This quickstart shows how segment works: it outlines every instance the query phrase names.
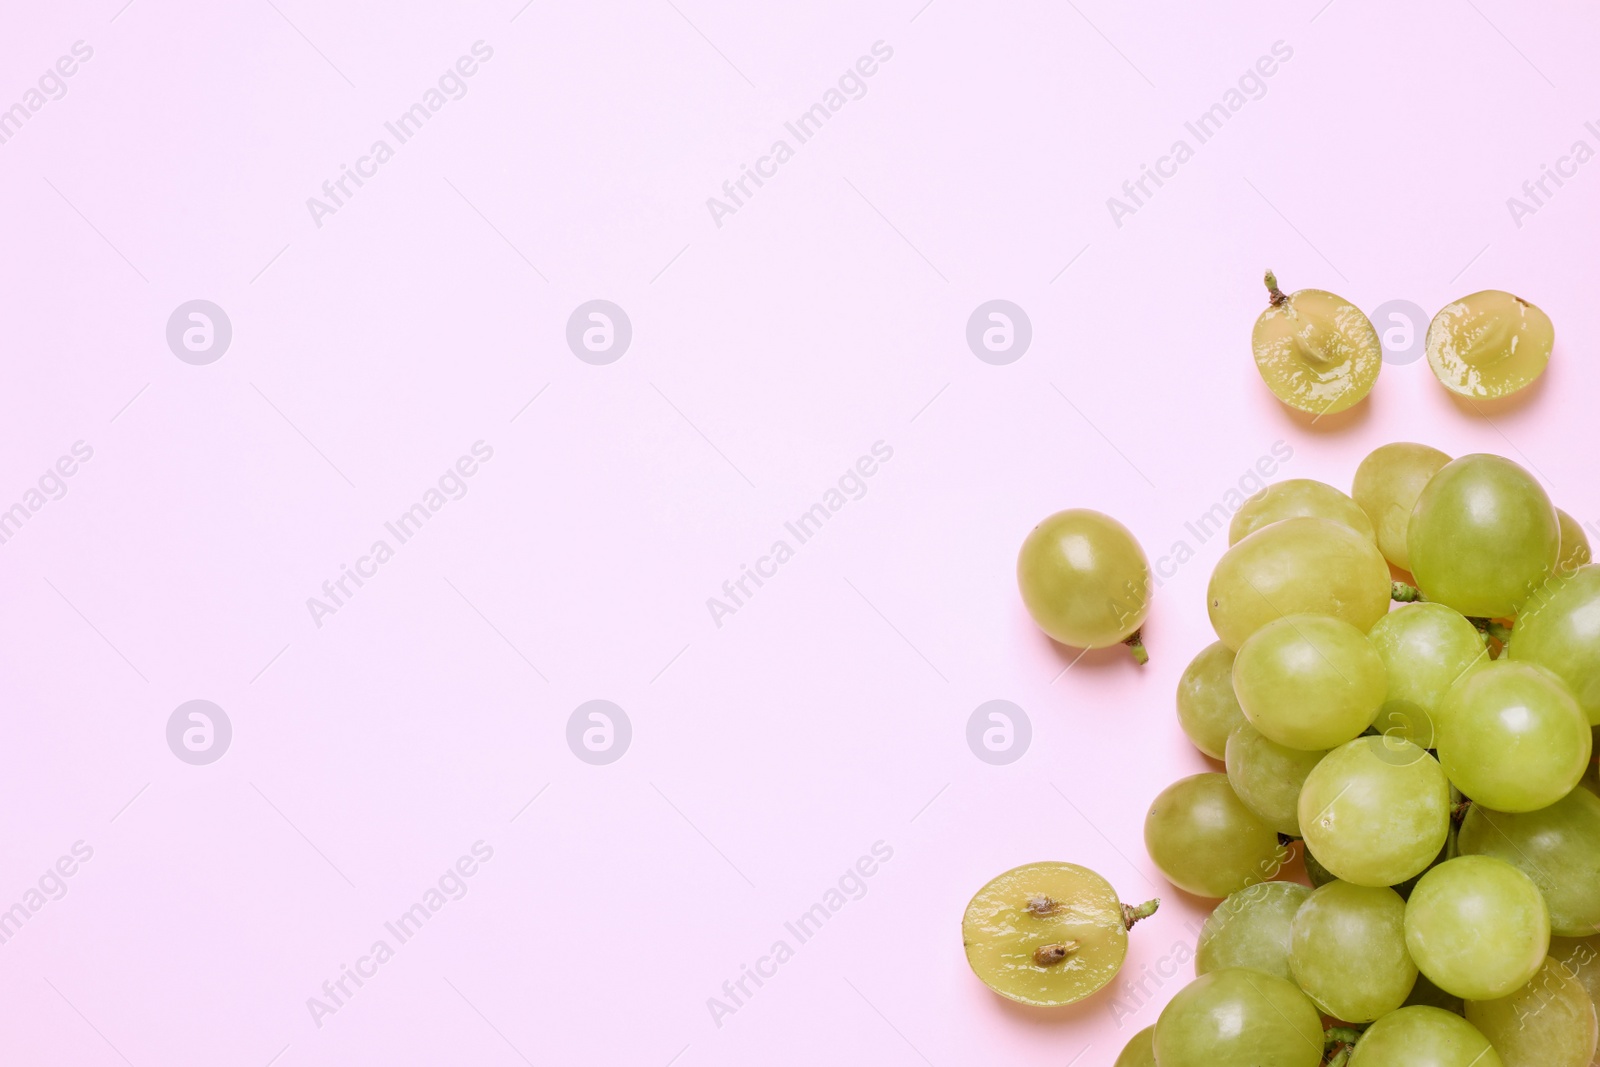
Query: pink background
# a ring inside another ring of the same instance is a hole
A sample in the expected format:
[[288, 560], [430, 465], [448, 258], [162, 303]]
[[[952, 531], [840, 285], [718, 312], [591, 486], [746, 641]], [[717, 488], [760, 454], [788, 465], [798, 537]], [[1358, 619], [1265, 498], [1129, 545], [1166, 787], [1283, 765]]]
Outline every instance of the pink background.
[[[0, 149], [5, 386], [0, 392], [0, 510], [18, 502], [81, 439], [94, 455], [0, 550], [0, 672], [6, 722], [0, 908], [10, 907], [81, 840], [94, 854], [0, 949], [0, 1060], [20, 1064], [670, 1063], [1105, 1064], [1181, 985], [1201, 906], [1161, 883], [1140, 843], [1143, 806], [1171, 779], [1208, 767], [1176, 728], [1171, 695], [1186, 661], [1210, 639], [1203, 588], [1223, 545], [1185, 531], [1280, 440], [1294, 449], [1280, 473], [1346, 485], [1365, 451], [1395, 438], [1510, 455], [1538, 470], [1563, 508], [1595, 521], [1596, 308], [1590, 279], [1600, 162], [1585, 165], [1518, 227], [1505, 203], [1598, 119], [1593, 14], [1575, 2], [1530, 9], [1499, 0], [1208, 5], [1181, 12], [1103, 2], [734, 4], [712, 0], [420, 4], [101, 0], [18, 7], [0, 37], [0, 108], [11, 106], [80, 39], [94, 54]], [[1451, 403], [1422, 362], [1387, 366], [1370, 401], [1311, 428], [1271, 401], [1247, 355], [1266, 265], [1289, 287], [1330, 287], [1370, 311], [1396, 298], [1427, 310], [1477, 288], [1508, 287], [1544, 306], [1559, 328], [1555, 362], [1530, 402], [1486, 416]], [[1048, 857], [1094, 866], [1132, 900], [1164, 895], [1112, 990], [1063, 1013], [1025, 1012], [992, 996], [967, 971], [957, 928], [967, 898], [999, 870]], [[1065, 505], [1114, 512], [1159, 560], [1185, 539], [1197, 554], [1160, 588], [1147, 631], [1150, 666], [1055, 648], [1029, 624], [1014, 589], [1013, 555], [1032, 522]], [[480, 439], [494, 458], [335, 614], [315, 625], [306, 605]], [[305, 205], [481, 39], [494, 57], [320, 229]], [[879, 440], [894, 452], [853, 500], [719, 628], [705, 606]], [[893, 51], [865, 87], [719, 228], [705, 205], [880, 40]], [[306, 1004], [481, 839], [494, 857], [319, 1028]], [[1281, 40], [1293, 55], [1136, 213], [1115, 224], [1105, 204]], [[1010, 366], [981, 363], [963, 336], [972, 309], [1000, 297], [1027, 310], [1033, 345]], [[614, 364], [580, 362], [564, 342], [568, 315], [594, 297], [626, 309], [634, 340]], [[181, 363], [164, 340], [172, 309], [201, 297], [232, 319], [232, 346], [210, 366]], [[193, 698], [221, 705], [235, 734], [218, 762], [191, 767], [166, 747], [167, 717]], [[964, 740], [968, 716], [991, 698], [1025, 708], [1033, 744], [1014, 764], [981, 763]], [[625, 708], [634, 736], [622, 759], [592, 767], [567, 747], [567, 717], [591, 698]], [[784, 930], [880, 840], [894, 853], [808, 944]], [[719, 1027], [706, 1003], [783, 937], [795, 954]]]

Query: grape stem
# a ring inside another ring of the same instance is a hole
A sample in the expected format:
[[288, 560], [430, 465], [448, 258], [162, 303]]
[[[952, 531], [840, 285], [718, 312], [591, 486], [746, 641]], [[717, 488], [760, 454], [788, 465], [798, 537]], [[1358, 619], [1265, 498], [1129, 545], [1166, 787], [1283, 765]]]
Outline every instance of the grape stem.
[[1159, 898], [1153, 898], [1136, 907], [1126, 904], [1122, 904], [1122, 911], [1123, 921], [1126, 929], [1131, 929], [1137, 922], [1154, 914], [1158, 909], [1161, 903]]
[[1394, 581], [1391, 585], [1391, 597], [1393, 601], [1404, 603], [1418, 602], [1424, 600], [1423, 594], [1417, 587], [1400, 581]]
[[1128, 646], [1136, 663], [1140, 665], [1148, 664], [1149, 658], [1148, 653], [1142, 641], [1142, 629], [1136, 631], [1123, 641]]
[[1354, 1028], [1333, 1026], [1328, 1028], [1325, 1033], [1324, 1067], [1344, 1067], [1348, 1062], [1351, 1052], [1361, 1033]]
[[1265, 271], [1264, 281], [1269, 293], [1269, 301], [1271, 306], [1276, 307], [1286, 302], [1288, 298], [1280, 289], [1274, 272], [1270, 268]]

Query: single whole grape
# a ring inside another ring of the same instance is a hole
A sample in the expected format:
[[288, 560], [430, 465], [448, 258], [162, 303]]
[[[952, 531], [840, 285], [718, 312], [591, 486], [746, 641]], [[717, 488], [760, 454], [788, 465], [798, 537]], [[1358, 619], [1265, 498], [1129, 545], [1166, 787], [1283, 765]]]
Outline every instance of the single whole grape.
[[1267, 738], [1246, 721], [1240, 724], [1229, 738], [1225, 754], [1226, 773], [1235, 792], [1247, 807], [1276, 831], [1294, 837], [1301, 837], [1298, 818], [1298, 798], [1305, 779], [1325, 754], [1325, 750], [1312, 751], [1290, 748]]
[[1431, 1006], [1407, 1006], [1385, 1015], [1370, 1026], [1362, 1035], [1348, 1061], [1349, 1067], [1506, 1067], [1486, 1037], [1460, 1015]]
[[1208, 772], [1183, 778], [1164, 789], [1153, 801], [1144, 825], [1145, 844], [1151, 860], [1174, 885], [1198, 896], [1222, 898], [1248, 886], [1274, 877], [1287, 859], [1287, 850], [1279, 844], [1277, 833], [1239, 801], [1224, 773]]
[[1195, 955], [1195, 974], [1200, 975], [1223, 969], [1241, 968], [1292, 981], [1289, 959], [1292, 923], [1299, 908], [1312, 893], [1311, 889], [1297, 883], [1282, 881], [1264, 881], [1235, 892], [1222, 901], [1207, 919], [1201, 929]]
[[1592, 725], [1600, 725], [1600, 566], [1591, 565], [1580, 568], [1569, 577], [1556, 579], [1531, 598], [1516, 622], [1508, 654], [1511, 660], [1536, 664], [1550, 670], [1567, 684]]
[[1385, 665], [1389, 694], [1374, 724], [1380, 732], [1398, 734], [1428, 749], [1434, 746], [1434, 720], [1444, 696], [1459, 679], [1491, 662], [1483, 635], [1459, 613], [1441, 604], [1417, 603], [1401, 606], [1379, 621], [1367, 635]]
[[1229, 530], [1230, 546], [1261, 527], [1292, 517], [1322, 517], [1345, 525], [1376, 543], [1376, 535], [1368, 515], [1348, 496], [1334, 487], [1312, 479], [1289, 479], [1268, 486], [1251, 497], [1233, 516]]
[[1140, 918], [1154, 912], [1159, 900], [1134, 908], [1123, 905], [1111, 885], [1093, 871], [1071, 863], [1041, 862], [1013, 868], [990, 880], [969, 902], [962, 923], [963, 943], [971, 969], [993, 991], [1008, 999], [1035, 1006], [1057, 1006], [1076, 1002], [1104, 987], [1118, 972], [1126, 957], [1129, 927]]
[[1534, 977], [1547, 955], [1550, 935], [1548, 912], [1538, 888], [1527, 876], [1505, 861], [1487, 856], [1458, 856], [1435, 867], [1420, 880], [1406, 905], [1405, 923], [1406, 943], [1413, 961], [1439, 988], [1468, 1000], [1492, 1000], [1511, 994]]
[[1418, 973], [1406, 947], [1404, 925], [1406, 904], [1392, 888], [1359, 886], [1337, 880], [1314, 891], [1293, 920], [1290, 963], [1295, 981], [1323, 1013], [1351, 1023], [1370, 1022], [1402, 1006], [1412, 989]]
[[1342, 412], [1363, 399], [1374, 385], [1382, 365], [1381, 343], [1369, 319], [1360, 309], [1333, 293], [1309, 288], [1285, 295], [1271, 271], [1264, 277], [1269, 291], [1269, 307], [1257, 318], [1251, 339], [1258, 370], [1271, 392], [1286, 405], [1317, 416]]
[[1233, 666], [1234, 689], [1245, 716], [1260, 733], [1281, 745], [1307, 750], [1328, 750], [1358, 736], [1373, 723], [1386, 697], [1388, 683], [1383, 661], [1363, 632], [1342, 619], [1325, 615], [1300, 614], [1282, 617], [1258, 628], [1241, 646]]
[[1580, 938], [1600, 932], [1600, 797], [1579, 787], [1548, 807], [1521, 814], [1494, 811], [1476, 803], [1468, 811], [1459, 830], [1458, 846], [1462, 854], [1495, 856], [1517, 867], [1540, 888], [1549, 911], [1551, 930], [1557, 935]]
[[1489, 618], [1508, 618], [1553, 575], [1559, 554], [1559, 520], [1547, 494], [1530, 473], [1512, 461], [1494, 455], [1476, 454], [1458, 458], [1439, 470], [1421, 492], [1408, 526], [1408, 552], [1417, 586], [1428, 600], [1446, 604], [1464, 615]]
[[1401, 570], [1410, 571], [1407, 538], [1411, 514], [1424, 487], [1436, 472], [1452, 460], [1450, 456], [1430, 446], [1407, 442], [1398, 442], [1381, 446], [1368, 455], [1357, 468], [1352, 487], [1352, 497], [1369, 518], [1375, 530], [1378, 547], [1386, 559]]
[[1500, 290], [1484, 290], [1459, 299], [1441, 309], [1429, 325], [1425, 343], [1429, 362], [1436, 376], [1451, 392], [1473, 399], [1491, 399], [1509, 395], [1529, 385], [1544, 372], [1553, 348], [1554, 334], [1552, 322], [1543, 311], [1522, 298]]
[[1127, 528], [1109, 516], [1087, 509], [1070, 509], [1053, 514], [1037, 525], [1025, 539], [1017, 561], [1018, 584], [1026, 607], [1038, 626], [1055, 641], [1081, 648], [1103, 648], [1123, 642], [1138, 632], [1148, 613], [1149, 563], [1140, 545]]
[[1162, 1011], [1157, 1021], [1154, 1045], [1157, 1063], [1162, 1067], [1314, 1067], [1322, 1062], [1323, 1028], [1315, 1006], [1298, 988], [1284, 979], [1241, 969], [1224, 969], [1203, 975], [1178, 992]]
[[1579, 568], [1592, 562], [1592, 550], [1586, 533], [1581, 525], [1566, 511], [1556, 508], [1560, 533], [1560, 551], [1556, 574], [1563, 576], [1569, 575]]
[[1219, 638], [1236, 651], [1250, 635], [1265, 624], [1285, 615], [1306, 613], [1333, 615], [1365, 632], [1390, 610], [1392, 584], [1387, 564], [1372, 542], [1342, 523], [1323, 518], [1304, 516], [1285, 519], [1257, 530], [1227, 550], [1217, 564], [1208, 587], [1209, 616]]
[[1154, 1039], [1155, 1027], [1151, 1026], [1139, 1031], [1131, 1038], [1114, 1063], [1113, 1067], [1157, 1067], [1154, 1050]]
[[1528, 812], [1550, 805], [1576, 787], [1587, 769], [1594, 739], [1587, 718], [1565, 685], [1554, 674], [1532, 664], [1499, 660], [1466, 677], [1450, 691], [1442, 705], [1436, 737], [1439, 759], [1450, 780], [1472, 799], [1501, 812]]
[[1548, 958], [1529, 983], [1504, 998], [1466, 1002], [1465, 1017], [1489, 1040], [1507, 1067], [1590, 1067], [1600, 1035], [1600, 1025], [1588, 992], [1562, 964]]
[[1224, 759], [1227, 740], [1234, 728], [1246, 721], [1233, 691], [1232, 670], [1235, 652], [1219, 640], [1206, 647], [1187, 666], [1179, 681], [1176, 702], [1180, 726], [1195, 746], [1206, 755], [1217, 760]]
[[[1600, 935], [1582, 939], [1553, 938], [1550, 950], [1550, 957], [1562, 965], [1571, 976], [1584, 988], [1597, 1012], [1600, 1013]], [[1596, 1050], [1589, 1067], [1600, 1067], [1600, 1049]]]
[[1392, 886], [1421, 873], [1436, 859], [1449, 833], [1451, 800], [1448, 781], [1438, 761], [1414, 743], [1394, 736], [1362, 736], [1330, 752], [1309, 775], [1300, 793], [1299, 817], [1305, 843], [1321, 865], [1341, 880], [1364, 886]]

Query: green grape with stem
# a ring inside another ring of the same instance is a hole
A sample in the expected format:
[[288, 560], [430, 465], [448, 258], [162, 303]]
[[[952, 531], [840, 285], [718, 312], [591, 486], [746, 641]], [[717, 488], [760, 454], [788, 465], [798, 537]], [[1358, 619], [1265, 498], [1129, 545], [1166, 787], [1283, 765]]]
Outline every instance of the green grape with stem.
[[1204, 974], [1178, 992], [1162, 1011], [1156, 1024], [1155, 1045], [1156, 1061], [1162, 1067], [1317, 1067], [1323, 1061], [1323, 1026], [1314, 1004], [1292, 983], [1276, 977], [1241, 969], [1226, 969]]
[[1267, 386], [1280, 401], [1295, 409], [1319, 416], [1342, 412], [1362, 400], [1374, 385], [1382, 365], [1382, 345], [1369, 319], [1360, 309], [1337, 295], [1322, 290], [1306, 289], [1287, 294], [1281, 291], [1270, 269], [1264, 276], [1270, 303], [1257, 319], [1252, 334], [1252, 346], [1257, 368]]
[[1150, 572], [1145, 552], [1128, 529], [1110, 516], [1087, 509], [1070, 509], [1048, 516], [1027, 535], [1017, 560], [1018, 583], [1025, 606], [1039, 627], [1057, 642], [1090, 650], [1126, 643], [1141, 664], [1147, 657], [1138, 636], [1149, 609]]
[[1552, 322], [1542, 310], [1516, 295], [1498, 290], [1485, 290], [1460, 298], [1441, 309], [1429, 324], [1425, 342], [1428, 360], [1436, 376], [1450, 391], [1470, 399], [1493, 399], [1509, 395], [1529, 385], [1544, 372], [1553, 349], [1554, 334]]
[[1367, 515], [1375, 530], [1378, 547], [1388, 561], [1403, 571], [1411, 570], [1407, 541], [1410, 519], [1417, 500], [1427, 483], [1436, 472], [1452, 460], [1450, 456], [1430, 446], [1407, 442], [1397, 442], [1380, 446], [1363, 459], [1354, 476], [1351, 496]]
[[1173, 884], [1200, 897], [1222, 898], [1255, 883], [1273, 879], [1289, 856], [1274, 830], [1248, 809], [1236, 796], [1225, 774], [1210, 772], [1183, 778], [1164, 789], [1153, 801], [1145, 820], [1144, 835], [1148, 856]]
[[1394, 886], [1424, 871], [1437, 857], [1449, 834], [1451, 802], [1448, 780], [1436, 759], [1414, 743], [1394, 736], [1362, 736], [1330, 752], [1309, 775], [1300, 795], [1299, 816], [1306, 846], [1320, 864], [1339, 879], [1365, 886]]
[[1337, 880], [1314, 891], [1297, 912], [1292, 925], [1292, 944], [1289, 959], [1295, 981], [1326, 1015], [1349, 1022], [1368, 1023], [1402, 1006], [1419, 975], [1406, 947], [1404, 922], [1406, 904], [1392, 888], [1358, 886]]
[[1292, 923], [1296, 912], [1312, 892], [1307, 886], [1285, 881], [1265, 881], [1235, 892], [1221, 902], [1203, 924], [1196, 949], [1195, 968], [1197, 976], [1222, 969], [1241, 968], [1292, 981], [1289, 959]]
[[1234, 728], [1245, 720], [1233, 690], [1232, 671], [1235, 652], [1219, 640], [1206, 647], [1187, 666], [1180, 679], [1176, 696], [1177, 714], [1181, 728], [1195, 746], [1206, 755], [1217, 760], [1224, 759], [1227, 740]]
[[1380, 1018], [1363, 1032], [1348, 1060], [1348, 1067], [1506, 1067], [1486, 1037], [1462, 1016], [1435, 1007], [1418, 1005], [1400, 1008]]
[[1562, 679], [1578, 701], [1591, 725], [1600, 726], [1600, 566], [1591, 565], [1580, 568], [1568, 577], [1553, 580], [1531, 597], [1517, 620], [1509, 650], [1510, 660], [1540, 665]]
[[1373, 723], [1387, 695], [1388, 682], [1382, 658], [1362, 631], [1342, 619], [1327, 615], [1299, 614], [1282, 617], [1260, 627], [1241, 645], [1233, 666], [1233, 687], [1245, 716], [1256, 730], [1281, 745], [1312, 751], [1327, 750], [1357, 737]]
[[1505, 861], [1487, 856], [1459, 856], [1435, 867], [1420, 880], [1406, 905], [1405, 922], [1406, 943], [1414, 963], [1438, 988], [1467, 1000], [1490, 1000], [1507, 996], [1531, 980], [1547, 957], [1550, 935], [1549, 916], [1538, 887], [1526, 875]]
[[1290, 479], [1269, 485], [1248, 499], [1233, 516], [1229, 529], [1229, 546], [1265, 526], [1291, 517], [1318, 517], [1341, 523], [1376, 543], [1376, 535], [1368, 515], [1348, 496], [1334, 487], [1312, 479]]
[[1561, 963], [1547, 958], [1535, 976], [1524, 986], [1503, 998], [1465, 1002], [1465, 1017], [1490, 1041], [1506, 1067], [1590, 1067], [1600, 1036], [1600, 1023], [1587, 990]]
[[1540, 888], [1549, 911], [1552, 933], [1567, 937], [1584, 937], [1600, 932], [1600, 797], [1580, 787], [1549, 806], [1522, 814], [1494, 811], [1481, 804], [1473, 804], [1460, 825], [1458, 844], [1461, 854], [1494, 856], [1516, 866]]
[[1298, 798], [1305, 779], [1325, 754], [1325, 750], [1312, 751], [1290, 748], [1268, 739], [1247, 722], [1238, 725], [1228, 740], [1225, 753], [1226, 774], [1235, 792], [1248, 808], [1279, 833], [1294, 837], [1301, 837], [1298, 817]]
[[1382, 733], [1399, 735], [1425, 748], [1434, 748], [1434, 720], [1445, 694], [1458, 680], [1490, 663], [1484, 636], [1463, 615], [1444, 605], [1425, 602], [1404, 605], [1377, 622], [1367, 636], [1383, 662], [1388, 680], [1387, 698], [1373, 725]]

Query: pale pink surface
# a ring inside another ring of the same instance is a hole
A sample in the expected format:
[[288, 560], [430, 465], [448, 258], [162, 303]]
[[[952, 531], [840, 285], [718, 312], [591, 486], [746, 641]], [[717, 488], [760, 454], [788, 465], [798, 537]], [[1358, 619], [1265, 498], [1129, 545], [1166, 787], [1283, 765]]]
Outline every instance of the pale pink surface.
[[[625, 3], [308, 4], [102, 0], [18, 8], [0, 36], [1, 108], [81, 39], [95, 55], [0, 151], [6, 387], [0, 397], [0, 509], [81, 438], [95, 455], [0, 551], [0, 671], [7, 727], [0, 909], [81, 839], [94, 855], [0, 950], [0, 1061], [19, 1064], [672, 1063], [1107, 1064], [1182, 983], [1202, 905], [1165, 886], [1143, 853], [1143, 807], [1171, 779], [1208, 767], [1175, 726], [1171, 693], [1186, 661], [1209, 640], [1204, 585], [1224, 543], [1185, 530], [1281, 439], [1294, 450], [1280, 474], [1347, 484], [1363, 453], [1395, 438], [1519, 458], [1581, 522], [1600, 518], [1594, 471], [1597, 321], [1591, 276], [1600, 164], [1588, 164], [1519, 228], [1504, 201], [1592, 131], [1594, 14], [1571, 2], [1529, 13], [1505, 2], [1213, 4], [1180, 14], [1093, 1], [1074, 5]], [[1338, 425], [1307, 430], [1261, 388], [1246, 343], [1269, 264], [1288, 287], [1329, 287], [1369, 310], [1400, 297], [1429, 310], [1477, 288], [1508, 287], [1544, 306], [1558, 326], [1557, 359], [1532, 402], [1487, 420], [1449, 401], [1422, 362], [1386, 367], [1371, 401]], [[1048, 857], [1096, 867], [1130, 899], [1164, 896], [1112, 990], [1068, 1012], [1026, 1012], [991, 996], [967, 971], [957, 927], [968, 896], [1002, 868]], [[1065, 505], [1116, 513], [1158, 559], [1186, 540], [1196, 555], [1161, 587], [1147, 631], [1151, 665], [1055, 648], [1030, 625], [1014, 589], [1013, 554], [1032, 522]], [[304, 203], [481, 38], [494, 57], [344, 208], [316, 228]], [[305, 603], [480, 439], [495, 458], [337, 614], [314, 626]], [[894, 58], [737, 213], [715, 226], [704, 204], [881, 39]], [[1105, 203], [1279, 40], [1294, 56], [1139, 212], [1114, 226]], [[715, 626], [705, 604], [880, 439], [894, 458], [738, 612]], [[316, 1026], [307, 1003], [480, 838], [495, 856], [342, 1007]], [[980, 363], [963, 339], [972, 308], [999, 296], [1028, 310], [1034, 345], [1009, 367]], [[631, 314], [633, 347], [609, 367], [580, 363], [563, 340], [568, 314], [598, 296]], [[209, 367], [180, 363], [163, 339], [168, 314], [201, 296], [231, 315], [233, 347]], [[191, 698], [222, 705], [236, 734], [220, 762], [189, 767], [166, 748], [167, 716]], [[1028, 710], [1033, 748], [1009, 767], [980, 763], [964, 741], [968, 715], [994, 697]], [[594, 697], [626, 708], [635, 737], [618, 763], [589, 767], [566, 747], [568, 714]], [[894, 857], [804, 946], [784, 930], [880, 839]], [[719, 1027], [706, 1002], [783, 937], [796, 955]]]

